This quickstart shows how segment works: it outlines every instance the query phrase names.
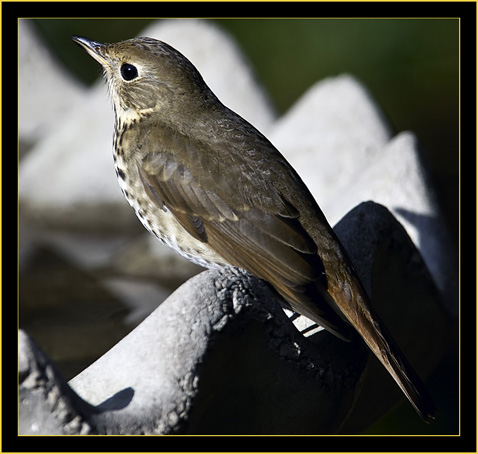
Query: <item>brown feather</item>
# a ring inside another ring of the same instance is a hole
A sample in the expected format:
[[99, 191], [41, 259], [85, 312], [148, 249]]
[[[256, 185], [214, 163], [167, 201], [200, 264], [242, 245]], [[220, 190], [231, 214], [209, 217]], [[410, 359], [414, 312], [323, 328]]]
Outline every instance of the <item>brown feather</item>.
[[[350, 328], [340, 317], [326, 299], [326, 282], [323, 265], [317, 253], [317, 246], [301, 225], [298, 219], [271, 214], [256, 207], [249, 207], [245, 210], [231, 207], [213, 191], [206, 191], [196, 185], [194, 180], [181, 181], [181, 166], [175, 166], [175, 172], [170, 173], [167, 180], [145, 172], [150, 166], [138, 166], [142, 181], [157, 194], [156, 200], [161, 200], [190, 234], [201, 241], [205, 241], [229, 263], [247, 270], [270, 283], [293, 309], [309, 317], [343, 339], [350, 339]], [[154, 168], [161, 177], [166, 174], [159, 169]], [[287, 214], [297, 215], [289, 207]], [[156, 163], [168, 161], [155, 160]]]

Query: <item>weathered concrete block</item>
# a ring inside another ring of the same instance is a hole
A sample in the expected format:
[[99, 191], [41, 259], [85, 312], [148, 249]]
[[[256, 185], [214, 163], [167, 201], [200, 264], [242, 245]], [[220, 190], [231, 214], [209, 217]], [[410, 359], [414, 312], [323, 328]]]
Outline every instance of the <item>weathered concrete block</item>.
[[[87, 404], [70, 397], [72, 393], [64, 383], [56, 387], [69, 403], [69, 420], [81, 419], [91, 432], [114, 434], [306, 434], [359, 433], [383, 415], [404, 396], [376, 360], [371, 360], [369, 370], [365, 373], [369, 352], [361, 340], [346, 343], [322, 330], [307, 339], [297, 331], [281, 309], [274, 294], [266, 284], [246, 272], [233, 268], [223, 268], [204, 272], [185, 283], [134, 330], [108, 352], [71, 381], [70, 385]], [[385, 323], [422, 377], [426, 378], [443, 356], [450, 344], [447, 319], [441, 306], [439, 294], [418, 252], [404, 230], [388, 210], [373, 203], [365, 203], [356, 208], [341, 221], [336, 229]], [[39, 394], [30, 386], [23, 386], [20, 413], [24, 427], [35, 427], [38, 433], [67, 433], [64, 421], [53, 412], [48, 418], [36, 418], [48, 411], [46, 393]], [[35, 406], [44, 408], [41, 413], [26, 414], [32, 407], [30, 394], [35, 397]], [[44, 388], [53, 387], [47, 380]]]
[[[116, 411], [106, 411], [97, 417], [97, 424], [107, 433], [267, 434], [282, 434], [334, 433], [342, 423], [354, 402], [368, 353], [362, 344], [346, 344], [323, 332], [320, 348], [313, 346], [296, 330], [280, 308], [275, 297], [265, 284], [245, 272], [231, 268], [203, 272], [182, 286], [138, 327], [109, 352], [71, 381], [72, 388], [89, 402], [105, 409], [114, 407]], [[131, 401], [123, 408], [118, 408], [114, 395], [121, 395], [131, 389]]]
[[89, 417], [94, 412], [93, 408], [79, 398], [69, 387], [49, 359], [41, 349], [24, 331], [20, 330], [18, 335], [19, 351], [19, 435], [76, 435], [95, 434], [96, 430]]

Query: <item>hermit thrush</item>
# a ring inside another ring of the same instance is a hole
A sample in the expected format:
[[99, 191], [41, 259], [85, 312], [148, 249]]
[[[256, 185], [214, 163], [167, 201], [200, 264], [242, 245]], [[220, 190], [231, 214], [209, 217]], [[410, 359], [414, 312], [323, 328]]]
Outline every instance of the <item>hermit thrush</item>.
[[371, 306], [366, 293], [344, 249], [308, 189], [291, 166], [273, 145], [253, 126], [222, 104], [208, 87], [197, 70], [187, 58], [166, 43], [150, 38], [137, 38], [113, 44], [103, 44], [75, 35], [74, 40], [102, 65], [112, 99], [115, 115], [114, 142], [114, 161], [120, 186], [126, 198], [145, 227], [160, 240], [191, 261], [206, 267], [233, 265], [244, 269], [269, 283], [293, 310], [311, 319], [342, 339], [349, 340], [354, 328], [393, 377], [421, 417], [426, 421], [434, 415], [433, 404], [420, 380], [394, 342]]

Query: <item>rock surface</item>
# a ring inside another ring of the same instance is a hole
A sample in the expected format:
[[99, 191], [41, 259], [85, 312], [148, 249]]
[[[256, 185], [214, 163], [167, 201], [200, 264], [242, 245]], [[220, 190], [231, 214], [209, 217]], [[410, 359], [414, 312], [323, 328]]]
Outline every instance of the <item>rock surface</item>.
[[[71, 386], [85, 399], [103, 409], [116, 409], [104, 412], [100, 423], [107, 433], [137, 433], [231, 434], [334, 433], [352, 407], [367, 357], [363, 344], [346, 344], [324, 334], [320, 350], [312, 347], [295, 329], [284, 315], [267, 286], [235, 268], [203, 272], [182, 286], [135, 330], [95, 363], [70, 382]], [[132, 400], [121, 409], [115, 396], [126, 394], [127, 389]]]
[[88, 419], [92, 409], [75, 394], [68, 386], [51, 361], [40, 348], [24, 331], [20, 330], [18, 338], [19, 350], [18, 358], [19, 370], [19, 425], [18, 430], [20, 435], [78, 435], [95, 434], [96, 430]]
[[[368, 355], [364, 345], [345, 343], [323, 332], [319, 348], [305, 339], [288, 320], [270, 291], [262, 282], [239, 270], [226, 268], [202, 273], [182, 286], [138, 327], [101, 358], [70, 382], [71, 387], [91, 405], [75, 402], [77, 406], [58, 414], [49, 408], [50, 394], [32, 391], [31, 378], [23, 380], [21, 387], [20, 416], [22, 433], [52, 434], [81, 433], [128, 434], [301, 434], [334, 433], [345, 419], [357, 396]], [[50, 374], [46, 387], [64, 390], [57, 397], [64, 402], [72, 392], [59, 377]], [[69, 427], [70, 420], [83, 421], [84, 426], [74, 430]], [[22, 332], [22, 344], [31, 343]], [[31, 369], [25, 368], [24, 377], [30, 377]], [[32, 401], [37, 404], [33, 413]], [[26, 348], [21, 347], [22, 357]]]
[[[88, 430], [111, 434], [304, 434], [359, 433], [379, 418], [403, 397], [389, 376], [371, 360], [370, 372], [364, 374], [369, 354], [364, 343], [358, 340], [346, 344], [323, 330], [306, 339], [297, 331], [282, 311], [271, 291], [263, 282], [238, 269], [225, 268], [204, 272], [185, 283], [134, 330], [109, 351], [70, 382], [71, 386], [88, 404], [67, 413], [88, 422]], [[442, 308], [438, 292], [418, 252], [400, 225], [386, 209], [373, 203], [359, 205], [337, 225], [337, 231], [386, 324], [422, 377], [427, 377], [442, 357], [451, 339], [446, 335], [449, 323]], [[25, 387], [22, 383], [20, 416], [25, 418], [21, 427], [35, 427], [37, 433], [67, 433], [63, 419], [52, 417], [31, 420], [31, 403], [32, 386]], [[67, 396], [71, 391], [53, 375], [53, 384]], [[46, 398], [37, 405], [47, 414]]]

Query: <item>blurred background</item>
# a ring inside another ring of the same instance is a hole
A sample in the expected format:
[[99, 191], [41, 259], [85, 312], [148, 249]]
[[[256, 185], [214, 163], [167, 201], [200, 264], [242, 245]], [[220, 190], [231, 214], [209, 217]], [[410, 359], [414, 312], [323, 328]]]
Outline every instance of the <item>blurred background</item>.
[[[454, 238], [458, 244], [459, 95], [459, 23], [457, 19], [221, 19], [211, 20], [230, 34], [250, 62], [256, 78], [264, 88], [279, 117], [289, 109], [307, 89], [319, 80], [344, 73], [352, 74], [366, 87], [385, 114], [395, 133], [410, 130], [417, 136], [428, 162], [444, 215]], [[135, 240], [136, 252], [147, 248], [143, 239], [144, 230], [137, 220], [127, 233], [69, 233], [44, 230], [39, 242], [37, 228], [21, 223], [20, 232], [20, 285], [20, 325], [41, 344], [68, 380], [110, 348], [139, 323], [157, 304], [157, 281], [165, 288], [158, 292], [165, 296], [181, 283], [174, 271], [167, 278], [150, 275], [151, 263], [141, 264], [141, 271], [123, 266], [131, 251], [126, 245]], [[85, 36], [101, 42], [114, 42], [134, 37], [153, 21], [132, 19], [33, 19], [31, 23], [54, 57], [72, 77], [76, 78], [85, 86], [91, 86], [101, 75], [101, 69], [92, 58], [80, 58], [71, 40], [72, 35]], [[366, 433], [457, 433], [457, 391], [455, 384], [458, 358], [450, 357], [431, 379], [431, 386], [443, 393], [443, 383], [447, 384], [449, 394], [443, 403], [445, 415], [436, 425], [424, 426], [416, 417], [411, 422], [408, 404], [404, 403]], [[84, 253], [97, 261], [94, 275], [76, 264], [56, 247], [63, 241], [84, 248]], [[114, 276], [99, 253], [100, 246], [116, 253]], [[138, 296], [152, 303], [131, 315]], [[20, 144], [22, 158], [30, 153], [30, 144]], [[116, 297], [119, 292], [132, 298], [131, 306]], [[125, 285], [124, 276], [134, 276], [136, 280]], [[192, 267], [185, 271], [191, 276], [201, 269]], [[122, 280], [116, 279], [119, 269]]]

